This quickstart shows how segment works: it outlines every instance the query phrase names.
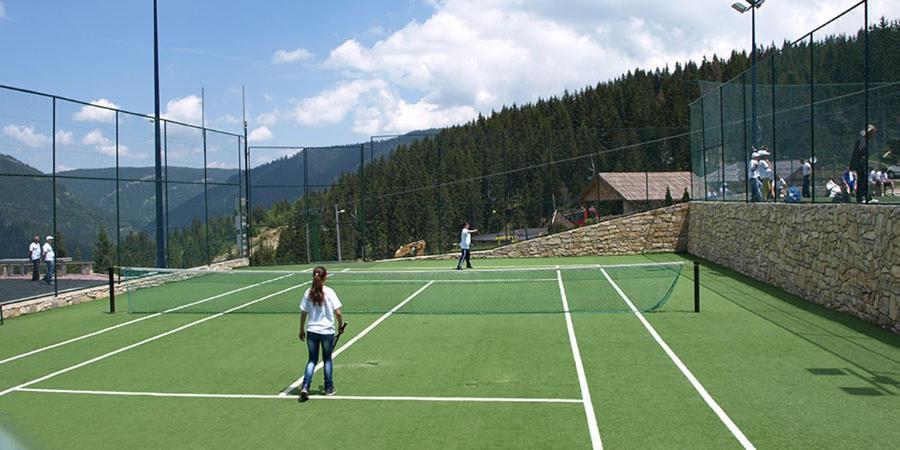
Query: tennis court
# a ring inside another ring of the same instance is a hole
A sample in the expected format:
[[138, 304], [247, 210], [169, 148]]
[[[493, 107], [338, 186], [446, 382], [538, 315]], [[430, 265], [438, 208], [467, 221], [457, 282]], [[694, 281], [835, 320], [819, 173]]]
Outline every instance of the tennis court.
[[744, 448], [755, 447], [893, 447], [900, 439], [900, 337], [702, 261], [702, 312], [694, 313], [693, 261], [680, 255], [478, 261], [477, 270], [457, 272], [441, 261], [333, 265], [328, 283], [341, 296], [349, 326], [335, 352], [336, 397], [321, 396], [322, 372], [316, 371], [311, 401], [299, 404], [296, 392], [307, 349], [297, 338], [297, 304], [310, 279], [307, 265], [229, 273], [124, 269], [123, 278], [133, 289], [117, 298], [117, 313], [109, 314], [101, 301], [9, 320], [0, 333], [0, 427], [20, 445], [52, 448], [316, 446], [389, 447]]

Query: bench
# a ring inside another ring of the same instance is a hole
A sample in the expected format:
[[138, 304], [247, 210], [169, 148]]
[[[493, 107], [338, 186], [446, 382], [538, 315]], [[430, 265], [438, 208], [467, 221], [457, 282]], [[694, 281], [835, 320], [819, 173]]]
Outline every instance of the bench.
[[[0, 259], [0, 277], [15, 277], [30, 276], [32, 269], [32, 262], [26, 258], [14, 258], [10, 259]], [[76, 273], [84, 275], [88, 275], [93, 273], [93, 262], [89, 261], [75, 261], [70, 257], [61, 257], [57, 259], [57, 276], [62, 277], [69, 273]], [[41, 268], [41, 273], [46, 273], [46, 265], [42, 261]]]

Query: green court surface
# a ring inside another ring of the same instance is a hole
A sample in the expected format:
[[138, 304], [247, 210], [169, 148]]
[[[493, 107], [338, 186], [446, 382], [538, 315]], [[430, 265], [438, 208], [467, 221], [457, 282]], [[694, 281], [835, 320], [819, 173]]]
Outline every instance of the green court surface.
[[309, 281], [308, 266], [266, 268], [284, 271], [194, 275], [176, 279], [161, 271], [140, 275], [149, 284], [117, 298], [117, 313], [109, 315], [107, 302], [99, 301], [7, 320], [0, 333], [0, 447], [49, 448], [202, 448], [332, 446], [378, 448], [598, 448], [895, 448], [900, 439], [900, 337], [701, 260], [701, 313], [693, 313], [693, 259], [682, 255], [660, 254], [616, 257], [475, 260], [476, 270], [456, 272], [452, 261], [393, 262], [329, 265], [329, 285], [341, 296], [349, 326], [335, 353], [336, 397], [321, 396], [322, 372], [314, 374], [312, 399], [300, 404], [295, 389], [306, 359], [306, 345], [297, 339], [297, 304]]

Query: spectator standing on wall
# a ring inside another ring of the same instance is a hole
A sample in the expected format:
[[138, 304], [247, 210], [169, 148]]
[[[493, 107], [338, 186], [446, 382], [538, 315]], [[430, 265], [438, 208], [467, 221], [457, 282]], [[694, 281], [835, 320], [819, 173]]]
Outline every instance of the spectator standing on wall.
[[888, 171], [886, 167], [882, 167], [882, 168], [877, 174], [878, 179], [881, 186], [881, 195], [884, 196], [887, 188], [889, 185], [891, 192], [891, 197], [895, 195], [893, 182], [888, 175]]
[[[857, 175], [864, 175], [868, 173], [867, 160], [867, 146], [875, 137], [877, 130], [874, 125], [870, 124], [864, 130], [860, 131], [855, 142], [849, 165], [850, 171], [855, 171]], [[869, 197], [868, 190], [868, 183], [859, 183], [855, 192], [857, 202], [868, 201]]]
[[32, 273], [32, 277], [31, 281], [37, 281], [40, 279], [39, 272], [42, 252], [39, 235], [35, 235], [32, 242], [29, 246], [29, 257], [31, 261], [33, 268]]
[[55, 253], [52, 245], [54, 240], [53, 236], [46, 236], [44, 244], [42, 248], [42, 252], [43, 258], [47, 266], [47, 271], [43, 279], [44, 282], [48, 284], [52, 284], [55, 271], [56, 262]]
[[762, 182], [762, 191], [763, 199], [767, 201], [774, 198], [773, 174], [770, 161], [768, 160], [769, 152], [764, 148], [759, 151], [759, 175]]
[[811, 193], [810, 189], [811, 185], [811, 179], [812, 165], [810, 160], [800, 159], [801, 165], [803, 181], [802, 186], [802, 198], [811, 198]]
[[758, 202], [762, 200], [761, 189], [762, 191], [762, 185], [759, 172], [759, 153], [755, 151], [751, 154], [751, 159], [749, 162], [748, 171], [748, 175], [750, 182], [752, 195], [751, 197], [751, 201]]

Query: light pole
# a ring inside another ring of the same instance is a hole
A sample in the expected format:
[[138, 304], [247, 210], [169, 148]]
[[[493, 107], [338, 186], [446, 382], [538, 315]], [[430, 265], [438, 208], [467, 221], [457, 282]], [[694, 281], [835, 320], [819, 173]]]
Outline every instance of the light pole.
[[752, 24], [752, 41], [751, 64], [751, 130], [752, 128], [751, 141], [753, 147], [759, 147], [759, 141], [757, 117], [757, 70], [756, 63], [757, 49], [755, 35], [755, 11], [762, 6], [765, 0], [743, 0], [749, 5], [749, 7], [739, 2], [732, 3], [731, 7], [742, 14], [751, 10]]
[[334, 207], [335, 215], [335, 227], [336, 233], [337, 249], [338, 263], [342, 263], [342, 258], [341, 241], [339, 219], [339, 214], [345, 213], [347, 211], [344, 209], [339, 209], [335, 203]]

